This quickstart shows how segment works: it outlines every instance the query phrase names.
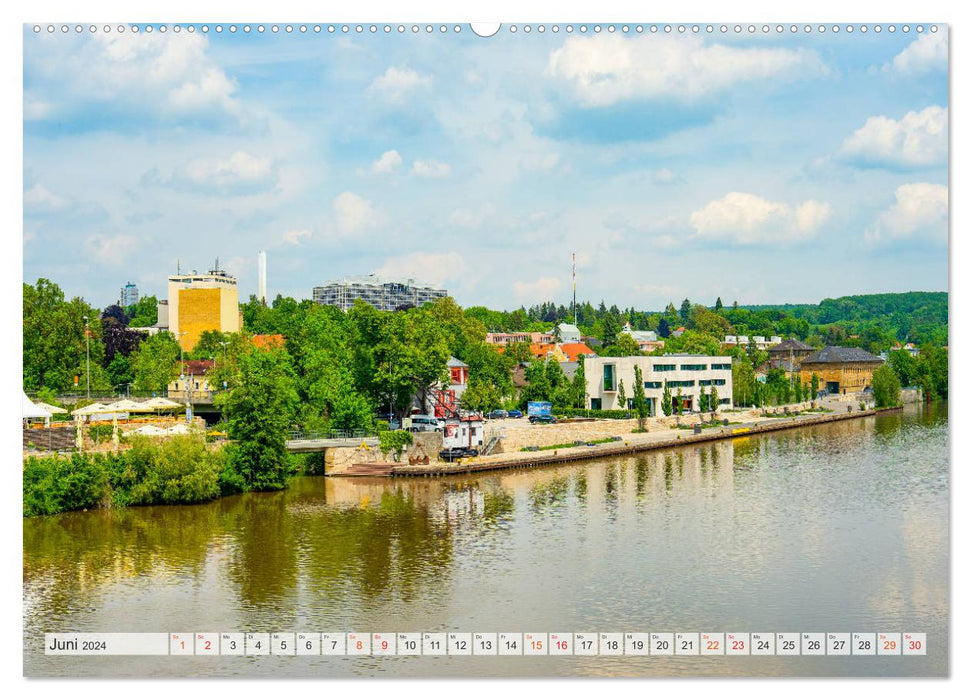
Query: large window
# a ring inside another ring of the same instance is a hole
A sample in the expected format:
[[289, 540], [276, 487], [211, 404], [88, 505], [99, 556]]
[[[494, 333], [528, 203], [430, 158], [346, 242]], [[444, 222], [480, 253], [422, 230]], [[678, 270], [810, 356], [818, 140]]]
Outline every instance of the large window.
[[658, 381], [644, 381], [644, 389], [657, 389], [662, 388], [662, 382]]
[[677, 365], [669, 364], [655, 364], [653, 367], [653, 371], [660, 372], [675, 371]]
[[708, 367], [706, 364], [684, 364], [680, 366], [682, 371], [706, 371]]
[[603, 383], [603, 391], [616, 391], [615, 370], [615, 366], [611, 364], [604, 364]]
[[718, 386], [723, 386], [726, 384], [726, 380], [722, 379], [710, 379], [706, 380], [699, 380], [699, 386], [709, 386], [713, 385]]
[[674, 381], [668, 381], [668, 387], [672, 388], [687, 387], [691, 387], [695, 386], [695, 380], [678, 380]]
[[721, 363], [719, 364], [712, 364], [711, 367], [712, 370], [731, 370], [731, 363], [724, 364], [726, 363]]

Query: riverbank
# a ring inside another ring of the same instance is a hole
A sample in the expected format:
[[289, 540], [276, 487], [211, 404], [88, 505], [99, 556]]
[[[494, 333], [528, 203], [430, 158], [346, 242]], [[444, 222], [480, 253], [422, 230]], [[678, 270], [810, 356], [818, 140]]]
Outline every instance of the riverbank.
[[[758, 434], [868, 417], [884, 412], [901, 411], [900, 407], [885, 409], [855, 410], [850, 412], [761, 418], [749, 421], [701, 429], [699, 433], [677, 429], [648, 433], [632, 433], [612, 442], [554, 449], [502, 454], [461, 460], [454, 463], [434, 462], [424, 465], [395, 465], [389, 471], [391, 477], [426, 477], [496, 470], [525, 468], [609, 457], [713, 441], [740, 438]], [[330, 476], [354, 476], [353, 473], [342, 472]]]

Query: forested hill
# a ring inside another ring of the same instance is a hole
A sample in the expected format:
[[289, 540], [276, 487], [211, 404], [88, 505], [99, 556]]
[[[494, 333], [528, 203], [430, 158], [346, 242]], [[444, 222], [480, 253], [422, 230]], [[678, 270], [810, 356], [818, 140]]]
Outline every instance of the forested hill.
[[913, 292], [904, 293], [892, 293], [846, 296], [833, 299], [827, 298], [816, 304], [747, 305], [738, 307], [754, 311], [765, 310], [780, 310], [816, 325], [844, 322], [886, 321], [888, 325], [899, 328], [908, 324], [925, 325], [948, 325], [948, 292]]

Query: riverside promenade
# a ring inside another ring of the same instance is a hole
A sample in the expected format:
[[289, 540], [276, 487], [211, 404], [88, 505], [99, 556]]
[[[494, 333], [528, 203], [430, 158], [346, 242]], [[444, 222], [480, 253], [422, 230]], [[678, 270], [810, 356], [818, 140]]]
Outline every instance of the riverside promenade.
[[[643, 433], [622, 432], [618, 429], [617, 440], [605, 443], [528, 451], [519, 450], [486, 456], [463, 459], [452, 463], [433, 461], [426, 465], [394, 464], [388, 471], [388, 476], [397, 477], [437, 476], [506, 469], [526, 468], [630, 454], [720, 440], [744, 438], [764, 433], [869, 417], [881, 412], [899, 410], [899, 409], [861, 410], [816, 414], [755, 417], [743, 422], [704, 428], [695, 434], [693, 426], [688, 429], [667, 427]], [[609, 431], [612, 423], [618, 423], [617, 428], [626, 427], [627, 421], [596, 421]], [[541, 448], [543, 432], [537, 429], [535, 436]], [[331, 476], [355, 476], [352, 469], [351, 474], [335, 473]], [[559, 428], [565, 428], [571, 424], [560, 424]]]

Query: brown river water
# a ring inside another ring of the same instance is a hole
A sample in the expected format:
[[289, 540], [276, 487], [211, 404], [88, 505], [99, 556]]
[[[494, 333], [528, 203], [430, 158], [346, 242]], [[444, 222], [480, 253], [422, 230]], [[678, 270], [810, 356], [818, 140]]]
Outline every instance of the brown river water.
[[[562, 466], [442, 478], [382, 479], [300, 477], [284, 492], [235, 496], [204, 505], [148, 507], [24, 519], [24, 674], [31, 676], [304, 676], [339, 677], [538, 676], [939, 676], [948, 674], [949, 595], [949, 442], [946, 404], [939, 404], [820, 426]], [[732, 632], [926, 632], [927, 656], [499, 657], [79, 657], [43, 655], [44, 632]]]

